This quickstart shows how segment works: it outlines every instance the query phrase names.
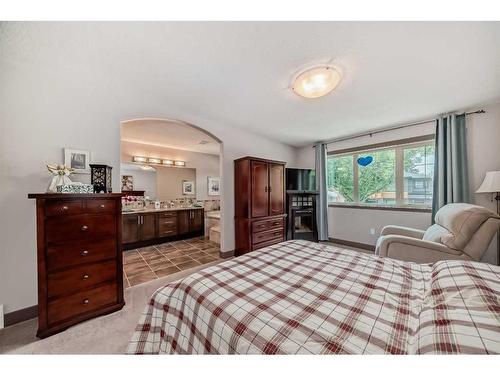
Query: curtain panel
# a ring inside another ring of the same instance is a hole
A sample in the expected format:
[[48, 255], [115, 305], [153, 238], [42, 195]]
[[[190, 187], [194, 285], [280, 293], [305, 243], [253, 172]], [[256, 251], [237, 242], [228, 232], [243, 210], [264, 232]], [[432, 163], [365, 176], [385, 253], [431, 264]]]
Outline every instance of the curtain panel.
[[327, 146], [323, 143], [317, 143], [315, 146], [315, 157], [316, 179], [316, 184], [319, 191], [318, 201], [316, 207], [316, 216], [318, 236], [319, 241], [328, 241], [328, 207], [327, 196], [328, 192], [327, 187]]
[[452, 115], [443, 116], [438, 119], [436, 125], [435, 150], [435, 164], [433, 194], [432, 219], [433, 223], [436, 212], [443, 206], [449, 203], [470, 202], [470, 193], [467, 160], [466, 129], [466, 118], [465, 114], [461, 115], [450, 114]]

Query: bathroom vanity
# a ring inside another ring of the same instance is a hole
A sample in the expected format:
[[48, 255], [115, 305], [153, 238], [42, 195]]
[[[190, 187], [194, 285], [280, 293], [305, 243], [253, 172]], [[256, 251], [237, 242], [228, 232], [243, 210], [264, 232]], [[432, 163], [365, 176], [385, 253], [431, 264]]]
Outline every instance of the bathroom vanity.
[[154, 244], [200, 236], [204, 236], [204, 208], [190, 207], [188, 208], [139, 209], [122, 212], [122, 242], [124, 250], [137, 248]]

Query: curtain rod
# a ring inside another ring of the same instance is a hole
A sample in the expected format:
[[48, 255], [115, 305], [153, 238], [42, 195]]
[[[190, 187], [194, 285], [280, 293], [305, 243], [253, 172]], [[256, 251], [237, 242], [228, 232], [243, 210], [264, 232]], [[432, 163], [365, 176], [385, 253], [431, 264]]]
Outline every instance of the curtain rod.
[[[403, 124], [371, 131], [369, 132], [365, 132], [348, 136], [331, 139], [324, 142], [323, 143], [327, 145], [329, 144], [347, 140], [355, 139], [367, 136], [372, 136], [375, 134], [383, 133], [384, 132], [396, 130], [409, 127], [420, 125], [433, 122], [437, 120], [437, 117], [432, 119], [426, 120], [413, 123]], [[462, 115], [466, 115], [466, 116], [474, 114], [480, 114], [485, 113], [485, 109], [481, 109], [475, 111], [462, 113]], [[314, 149], [315, 145], [312, 146]]]

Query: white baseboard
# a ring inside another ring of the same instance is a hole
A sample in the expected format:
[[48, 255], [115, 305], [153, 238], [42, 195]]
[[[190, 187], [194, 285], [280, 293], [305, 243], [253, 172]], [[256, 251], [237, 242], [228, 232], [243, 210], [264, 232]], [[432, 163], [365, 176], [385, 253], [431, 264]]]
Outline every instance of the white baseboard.
[[0, 329], [3, 329], [4, 327], [4, 305], [2, 304], [0, 304]]

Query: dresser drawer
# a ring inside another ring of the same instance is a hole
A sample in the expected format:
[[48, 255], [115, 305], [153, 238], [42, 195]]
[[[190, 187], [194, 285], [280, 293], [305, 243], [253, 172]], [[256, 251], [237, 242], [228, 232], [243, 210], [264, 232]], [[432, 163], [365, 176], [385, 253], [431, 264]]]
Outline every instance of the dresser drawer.
[[56, 299], [48, 303], [48, 321], [49, 325], [71, 318], [72, 319], [79, 315], [97, 310], [105, 306], [114, 304], [118, 302], [117, 287], [117, 283], [112, 283], [77, 293], [70, 296]]
[[116, 257], [117, 247], [116, 240], [112, 238], [85, 243], [85, 241], [80, 241], [77, 243], [68, 243], [59, 245], [49, 246], [47, 249], [47, 268], [49, 272], [59, 268], [73, 266], [83, 264], [114, 258]]
[[174, 227], [160, 227], [158, 233], [159, 237], [166, 237], [173, 236], [178, 234], [177, 226], [172, 226]]
[[110, 213], [114, 213], [116, 209], [116, 200], [104, 199], [92, 199], [94, 200], [89, 200], [85, 202], [85, 212], [93, 214]]
[[93, 240], [105, 237], [114, 237], [116, 234], [116, 223], [115, 216], [111, 214], [107, 215], [79, 215], [64, 217], [55, 217], [51, 218], [46, 221], [46, 239], [47, 243], [54, 243], [66, 241], [91, 239]]
[[282, 218], [277, 218], [275, 219], [271, 219], [260, 221], [256, 221], [252, 222], [252, 232], [255, 233], [264, 231], [272, 229], [283, 228], [284, 226], [284, 219]]
[[255, 244], [267, 241], [269, 241], [277, 239], [283, 239], [284, 233], [283, 228], [278, 228], [280, 229], [276, 229], [263, 232], [255, 233], [252, 234], [252, 243]]
[[96, 285], [107, 281], [111, 281], [116, 278], [117, 270], [116, 260], [112, 260], [99, 263], [88, 264], [75, 267], [62, 271], [51, 273], [48, 276], [48, 297], [51, 298], [56, 296], [90, 288]]
[[55, 201], [47, 201], [45, 205], [45, 213], [47, 217], [56, 216], [64, 216], [83, 213], [83, 201], [79, 200], [59, 200]]

